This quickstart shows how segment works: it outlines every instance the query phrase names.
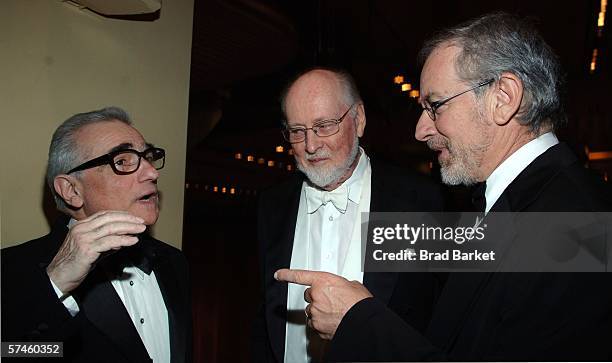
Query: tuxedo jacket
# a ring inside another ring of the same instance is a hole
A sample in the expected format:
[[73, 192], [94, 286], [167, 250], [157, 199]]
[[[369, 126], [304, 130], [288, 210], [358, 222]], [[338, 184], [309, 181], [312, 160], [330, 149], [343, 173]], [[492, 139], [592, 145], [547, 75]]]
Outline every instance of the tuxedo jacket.
[[[80, 362], [152, 362], [124, 305], [100, 265], [105, 263], [103, 258], [72, 294], [78, 304], [80, 311], [73, 318], [57, 296], [46, 273], [46, 268], [57, 252], [67, 233], [67, 219], [56, 224], [48, 235], [13, 247], [3, 249], [1, 257], [2, 269], [2, 341], [43, 341], [64, 343], [64, 360]], [[153, 268], [168, 312], [170, 339], [171, 362], [191, 362], [192, 348], [192, 320], [187, 261], [180, 251], [149, 236], [141, 235], [139, 245], [154, 258]]]
[[[362, 300], [350, 309], [341, 322], [331, 343], [328, 359], [332, 361], [424, 361], [428, 360], [489, 361], [596, 361], [612, 359], [610, 339], [612, 332], [612, 275], [608, 273], [451, 273], [436, 304], [428, 328], [422, 333], [375, 299]], [[492, 208], [492, 212], [612, 211], [609, 185], [590, 176], [565, 144], [557, 144], [535, 159], [506, 189]]]
[[[255, 362], [282, 362], [284, 358], [288, 287], [287, 283], [276, 281], [273, 277], [274, 272], [281, 268], [290, 268], [291, 257], [301, 191], [304, 178], [301, 174], [282, 184], [261, 194], [258, 207], [258, 237], [260, 245], [260, 259], [262, 303], [254, 324], [252, 353]], [[397, 273], [371, 273], [365, 272], [363, 282], [379, 303], [386, 306], [418, 329], [424, 329], [428, 323], [433, 303], [437, 297], [444, 279], [442, 275]], [[442, 199], [439, 187], [425, 177], [372, 160], [370, 212], [437, 211], [442, 210]]]

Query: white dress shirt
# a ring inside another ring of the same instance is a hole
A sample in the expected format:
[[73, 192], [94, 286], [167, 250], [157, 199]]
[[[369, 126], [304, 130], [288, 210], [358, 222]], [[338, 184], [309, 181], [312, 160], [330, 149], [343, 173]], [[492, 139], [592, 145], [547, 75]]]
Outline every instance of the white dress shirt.
[[[343, 203], [332, 202], [316, 203], [314, 194], [327, 194], [304, 182], [302, 186], [290, 267], [294, 269], [304, 269], [330, 272], [352, 280], [363, 281], [361, 254], [361, 235], [362, 213], [370, 212], [371, 170], [369, 159], [362, 148], [357, 166], [350, 177], [332, 193], [342, 190], [347, 194]], [[301, 362], [320, 361], [325, 349], [325, 342], [307, 327], [304, 310], [307, 304], [303, 297], [305, 286], [289, 284], [288, 288], [286, 336], [284, 362]]]
[[512, 154], [497, 167], [489, 177], [486, 182], [486, 192], [485, 190], [486, 205], [485, 214], [489, 212], [492, 207], [511, 182], [533, 161], [551, 147], [559, 143], [554, 133], [548, 132], [538, 137], [524, 145]]
[[[148, 275], [135, 266], [126, 266], [123, 270], [121, 275], [111, 279], [111, 283], [124, 305], [138, 333], [146, 348], [150, 358], [155, 362], [170, 362], [170, 344], [168, 314], [154, 271]], [[76, 301], [70, 294], [65, 294], [50, 280], [53, 287], [58, 297], [71, 315], [75, 316], [80, 310]], [[68, 225], [69, 229], [77, 221], [72, 218]]]

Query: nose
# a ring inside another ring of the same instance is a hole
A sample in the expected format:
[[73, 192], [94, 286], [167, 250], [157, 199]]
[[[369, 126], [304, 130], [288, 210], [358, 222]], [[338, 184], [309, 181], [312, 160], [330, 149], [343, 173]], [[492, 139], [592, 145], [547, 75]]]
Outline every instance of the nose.
[[148, 161], [144, 158], [142, 158], [141, 161], [140, 170], [139, 172], [141, 181], [151, 181], [155, 182], [159, 177], [159, 171]]
[[424, 110], [418, 120], [415, 131], [415, 138], [419, 141], [425, 142], [437, 133], [437, 130], [434, 122]]
[[321, 138], [315, 134], [313, 130], [306, 130], [304, 144], [305, 142], [305, 149], [307, 153], [312, 154], [316, 153], [316, 152], [322, 145]]

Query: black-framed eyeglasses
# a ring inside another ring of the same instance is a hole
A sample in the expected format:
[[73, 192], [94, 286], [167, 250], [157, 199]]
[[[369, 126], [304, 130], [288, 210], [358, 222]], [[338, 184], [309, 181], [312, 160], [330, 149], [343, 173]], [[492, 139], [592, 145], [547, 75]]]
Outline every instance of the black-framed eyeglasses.
[[355, 104], [353, 104], [348, 109], [339, 119], [327, 119], [319, 121], [309, 128], [303, 127], [290, 127], [286, 125], [282, 132], [285, 140], [292, 144], [301, 142], [305, 140], [307, 131], [311, 130], [319, 137], [326, 137], [331, 136], [339, 132], [339, 124], [343, 121]]
[[424, 101], [421, 105], [424, 110], [426, 111], [430, 118], [434, 121], [436, 120], [436, 113], [437, 109], [445, 104], [449, 101], [459, 96], [476, 89], [494, 82], [494, 78], [487, 81], [479, 84], [465, 91], [459, 93], [450, 97], [437, 101], [430, 103], [428, 101]]
[[133, 173], [138, 170], [142, 157], [154, 167], [154, 168], [158, 170], [163, 168], [165, 164], [165, 150], [160, 148], [152, 147], [141, 152], [131, 149], [125, 149], [114, 151], [88, 161], [68, 171], [67, 174], [107, 164], [111, 166], [112, 170], [119, 175], [125, 175]]

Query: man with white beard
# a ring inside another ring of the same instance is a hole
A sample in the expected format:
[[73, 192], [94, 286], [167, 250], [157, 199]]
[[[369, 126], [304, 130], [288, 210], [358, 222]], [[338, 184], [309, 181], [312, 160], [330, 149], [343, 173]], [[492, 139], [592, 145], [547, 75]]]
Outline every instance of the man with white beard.
[[303, 269], [329, 272], [365, 284], [372, 295], [418, 329], [425, 330], [440, 283], [435, 276], [427, 274], [363, 273], [361, 258], [361, 236], [362, 212], [436, 211], [441, 209], [441, 198], [438, 187], [424, 177], [371, 160], [359, 144], [359, 138], [363, 136], [366, 124], [364, 105], [352, 77], [345, 71], [317, 68], [300, 73], [287, 87], [281, 97], [281, 106], [286, 119], [283, 126], [283, 136], [292, 146], [297, 166], [301, 172], [292, 179], [261, 194], [258, 211], [258, 237], [260, 244], [263, 302], [254, 327], [253, 360], [263, 362], [299, 362], [320, 361], [326, 350], [326, 342], [311, 329], [311, 322], [305, 313], [304, 286], [277, 282], [272, 275], [279, 268]]
[[[551, 221], [558, 219], [561, 212], [599, 213], [612, 211], [612, 195], [609, 184], [591, 174], [566, 144], [557, 139], [555, 132], [566, 120], [560, 95], [565, 87], [559, 60], [533, 24], [520, 16], [494, 12], [441, 31], [425, 43], [420, 56], [424, 62], [420, 82], [420, 100], [423, 110], [415, 129], [415, 137], [437, 152], [443, 182], [449, 184], [480, 185], [474, 199], [479, 211], [491, 218], [493, 213], [513, 213], [512, 225], [534, 212], [547, 214], [527, 231], [518, 222], [505, 241], [510, 248], [518, 244], [517, 232], [555, 238], [551, 244], [538, 237], [527, 240], [535, 250], [544, 245], [549, 254], [563, 244], [563, 235], [553, 233]], [[602, 272], [551, 272], [542, 265], [516, 272], [451, 272], [433, 310], [430, 323], [424, 334], [372, 297], [369, 287], [326, 272], [297, 270], [278, 270], [274, 276], [279, 280], [308, 287], [304, 295], [313, 329], [325, 339], [331, 340], [326, 358], [331, 361], [609, 361], [612, 354], [609, 336], [612, 329], [612, 294], [610, 274]], [[590, 245], [595, 239], [591, 233], [587, 239], [571, 228], [572, 252], [566, 255], [577, 255], [581, 244]], [[590, 232], [600, 228], [609, 228], [606, 222], [597, 222], [585, 228]], [[525, 252], [520, 257], [528, 261], [534, 257]], [[555, 257], [572, 263], [572, 257]]]

